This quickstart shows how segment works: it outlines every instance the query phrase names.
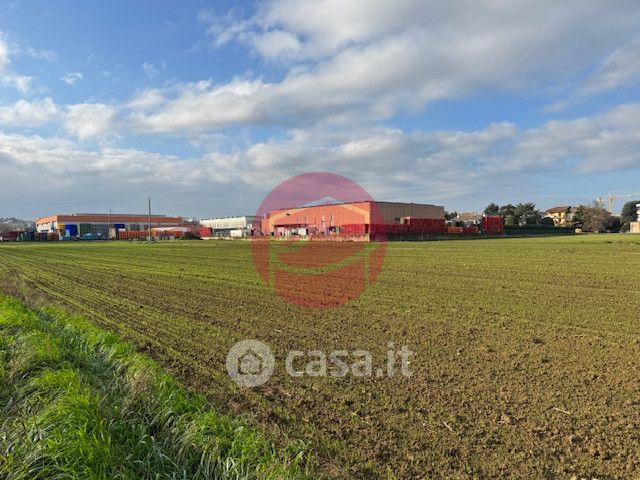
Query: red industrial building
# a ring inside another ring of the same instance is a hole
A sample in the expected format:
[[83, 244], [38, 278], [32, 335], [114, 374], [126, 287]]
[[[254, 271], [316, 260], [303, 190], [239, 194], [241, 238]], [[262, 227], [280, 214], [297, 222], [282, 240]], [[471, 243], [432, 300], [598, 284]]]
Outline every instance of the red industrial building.
[[370, 238], [378, 235], [395, 234], [439, 234], [446, 233], [445, 214], [444, 207], [424, 204], [389, 202], [363, 201], [350, 203], [328, 204], [273, 210], [261, 223], [261, 231], [263, 235], [278, 236], [300, 235], [323, 236], [366, 236]]

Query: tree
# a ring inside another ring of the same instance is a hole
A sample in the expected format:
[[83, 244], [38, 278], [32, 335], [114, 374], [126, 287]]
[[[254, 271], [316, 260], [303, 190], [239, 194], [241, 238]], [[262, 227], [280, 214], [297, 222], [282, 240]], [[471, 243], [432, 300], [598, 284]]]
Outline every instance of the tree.
[[452, 220], [453, 220], [458, 217], [458, 212], [446, 212], [445, 210], [445, 219], [449, 221]]
[[601, 202], [595, 201], [593, 203], [587, 206], [583, 205], [579, 207], [574, 218], [578, 218], [575, 223], [581, 223], [583, 231], [592, 232], [602, 232], [620, 230], [619, 220], [612, 216], [603, 206]]
[[536, 208], [534, 203], [528, 202], [530, 203], [521, 203], [516, 206], [514, 210], [514, 214], [518, 221], [518, 225], [540, 225], [542, 218], [542, 214]]
[[621, 217], [621, 221], [625, 223], [637, 221], [637, 209], [636, 204], [640, 204], [640, 200], [635, 201], [631, 201], [626, 203], [623, 207]]
[[576, 209], [573, 215], [573, 221], [576, 228], [582, 228], [584, 219], [584, 207], [585, 206], [581, 205], [576, 208]]
[[512, 216], [517, 218], [516, 212], [516, 208], [515, 206], [511, 204], [506, 204], [508, 205], [501, 206], [498, 213], [501, 216], [506, 219], [507, 217]]
[[536, 209], [535, 203], [529, 202], [527, 203], [520, 203], [517, 205], [509, 204], [501, 206], [495, 203], [491, 203], [485, 208], [484, 213], [490, 215], [502, 216], [505, 220], [505, 225], [509, 226], [528, 225], [540, 225], [543, 217], [542, 213]]
[[548, 227], [554, 227], [555, 225], [555, 223], [553, 219], [549, 217], [545, 217], [541, 219], [540, 224], [541, 225]]
[[607, 223], [605, 228], [607, 232], [615, 233], [619, 233], [622, 229], [623, 224], [620, 217], [610, 215]]
[[495, 203], [491, 203], [484, 209], [484, 214], [494, 216], [496, 216], [500, 214], [500, 206]]

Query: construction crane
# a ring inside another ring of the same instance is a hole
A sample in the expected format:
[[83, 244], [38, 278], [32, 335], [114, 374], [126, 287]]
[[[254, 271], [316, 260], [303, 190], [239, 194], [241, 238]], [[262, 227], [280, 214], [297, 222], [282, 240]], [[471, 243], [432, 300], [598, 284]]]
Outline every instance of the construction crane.
[[[614, 204], [616, 200], [630, 198], [635, 198], [640, 200], [640, 193], [630, 194], [614, 194], [610, 193], [608, 196], [608, 209], [609, 213], [613, 214]], [[602, 197], [598, 197], [598, 201], [602, 203], [603, 201]]]

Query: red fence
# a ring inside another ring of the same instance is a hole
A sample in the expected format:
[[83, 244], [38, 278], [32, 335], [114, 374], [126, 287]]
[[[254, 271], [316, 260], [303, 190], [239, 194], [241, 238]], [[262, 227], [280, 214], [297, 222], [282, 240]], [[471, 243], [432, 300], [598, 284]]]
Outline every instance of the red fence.
[[439, 235], [447, 232], [445, 221], [444, 219], [414, 218], [408, 216], [402, 224], [390, 224], [370, 225], [370, 233], [375, 234], [384, 233], [392, 235]]
[[[169, 230], [152, 228], [152, 236], [155, 238], [165, 239], [178, 238], [182, 238], [186, 233], [183, 229]], [[146, 239], [148, 235], [148, 230], [139, 230], [135, 231], [118, 231], [118, 238], [122, 240]], [[188, 226], [190, 232], [198, 234], [201, 237], [210, 237], [212, 233], [212, 229], [211, 228], [194, 225], [195, 226]]]

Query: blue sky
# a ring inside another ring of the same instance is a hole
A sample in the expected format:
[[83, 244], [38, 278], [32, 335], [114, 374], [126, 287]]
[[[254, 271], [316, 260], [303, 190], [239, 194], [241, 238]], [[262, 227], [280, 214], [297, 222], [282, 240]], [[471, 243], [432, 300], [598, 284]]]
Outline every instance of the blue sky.
[[210, 216], [252, 213], [270, 189], [293, 175], [316, 170], [342, 174], [363, 185], [377, 199], [445, 204], [447, 210], [481, 210], [488, 203], [535, 201], [540, 208], [591, 201], [610, 192], [640, 193], [640, 10], [635, 2], [558, 1], [520, 2], [433, 2], [421, 0], [207, 2], [79, 2], [67, 0], [50, 5], [32, 2], [0, 2], [0, 216], [32, 217], [67, 211], [143, 211], [146, 195], [152, 195], [157, 211], [188, 216]]

